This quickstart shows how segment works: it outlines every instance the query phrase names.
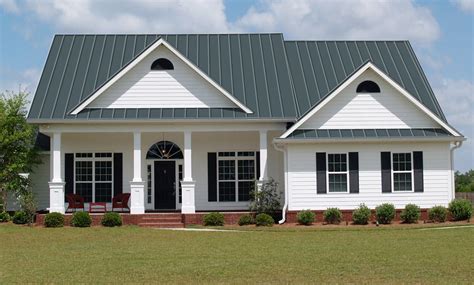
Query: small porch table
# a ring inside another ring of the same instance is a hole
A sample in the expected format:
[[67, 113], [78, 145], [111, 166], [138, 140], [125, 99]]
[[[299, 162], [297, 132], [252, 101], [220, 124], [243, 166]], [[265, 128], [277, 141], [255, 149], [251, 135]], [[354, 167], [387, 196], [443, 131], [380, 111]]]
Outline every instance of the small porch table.
[[92, 213], [105, 213], [106, 211], [106, 202], [91, 202], [89, 205], [89, 212]]

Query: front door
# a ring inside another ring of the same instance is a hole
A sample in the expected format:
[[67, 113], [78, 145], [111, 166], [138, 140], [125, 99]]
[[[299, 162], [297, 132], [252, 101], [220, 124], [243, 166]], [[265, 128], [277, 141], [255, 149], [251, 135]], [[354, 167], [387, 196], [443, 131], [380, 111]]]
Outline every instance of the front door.
[[154, 175], [155, 203], [155, 209], [166, 210], [172, 210], [176, 209], [176, 202], [175, 181], [176, 177], [175, 165], [175, 161], [154, 161]]

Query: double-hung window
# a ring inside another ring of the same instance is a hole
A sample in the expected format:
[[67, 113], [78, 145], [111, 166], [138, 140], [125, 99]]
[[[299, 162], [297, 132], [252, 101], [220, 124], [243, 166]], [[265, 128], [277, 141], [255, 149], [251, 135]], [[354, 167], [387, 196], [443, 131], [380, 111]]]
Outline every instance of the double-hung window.
[[112, 153], [75, 153], [75, 193], [83, 197], [85, 202], [111, 202], [112, 198], [113, 180], [113, 162]]
[[327, 173], [328, 177], [327, 182], [328, 180], [328, 193], [348, 193], [348, 170], [347, 153], [329, 153], [327, 159], [328, 169]]
[[393, 170], [392, 174], [393, 176], [393, 192], [408, 191], [413, 191], [412, 182], [413, 169], [412, 164], [412, 153], [393, 153], [392, 156]]
[[218, 152], [218, 159], [217, 175], [218, 179], [218, 201], [225, 202], [250, 201], [250, 194], [254, 187], [254, 182], [256, 175], [256, 153], [251, 151], [243, 151], [239, 152]]

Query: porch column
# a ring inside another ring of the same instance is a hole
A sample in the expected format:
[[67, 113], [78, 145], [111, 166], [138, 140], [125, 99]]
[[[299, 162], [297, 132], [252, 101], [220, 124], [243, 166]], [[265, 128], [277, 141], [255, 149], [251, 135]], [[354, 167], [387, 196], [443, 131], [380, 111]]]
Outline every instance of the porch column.
[[188, 131], [184, 131], [184, 175], [182, 183], [181, 181], [182, 191], [182, 207], [181, 209], [182, 213], [195, 213], [195, 182], [192, 177], [192, 132]]
[[141, 167], [142, 169], [141, 137], [141, 132], [134, 132], [133, 137], [133, 180], [130, 182], [131, 196], [130, 214], [144, 214], [145, 210], [144, 189], [145, 183], [142, 179], [142, 174]]
[[260, 190], [263, 184], [267, 178], [267, 131], [260, 131], [259, 134], [259, 142], [260, 162], [260, 170], [259, 168], [260, 173], [260, 177], [258, 177], [257, 185], [257, 189]]
[[52, 174], [52, 178], [49, 183], [50, 195], [50, 206], [49, 211], [54, 212], [65, 213], [65, 196], [64, 189], [65, 184], [62, 178], [61, 172], [62, 166], [61, 162], [62, 158], [61, 143], [61, 133], [54, 133], [51, 137], [51, 154]]

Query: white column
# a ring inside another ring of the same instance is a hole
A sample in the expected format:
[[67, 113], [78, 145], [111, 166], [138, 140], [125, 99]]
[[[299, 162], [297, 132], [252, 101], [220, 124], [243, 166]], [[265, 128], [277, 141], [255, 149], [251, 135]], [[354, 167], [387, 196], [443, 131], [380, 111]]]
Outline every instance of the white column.
[[182, 213], [195, 213], [195, 182], [192, 177], [192, 133], [189, 131], [184, 131], [184, 175], [182, 183], [181, 181], [182, 191], [182, 207], [181, 209]]
[[259, 142], [260, 162], [260, 177], [258, 177], [257, 184], [257, 189], [259, 192], [263, 184], [267, 178], [267, 131], [260, 131], [259, 134]]
[[50, 195], [50, 206], [49, 211], [54, 212], [65, 213], [65, 204], [64, 206], [65, 197], [64, 188], [65, 184], [62, 178], [61, 172], [62, 166], [61, 161], [62, 157], [61, 144], [61, 133], [54, 133], [51, 138], [51, 154], [52, 174], [52, 178], [50, 183], [49, 181]]
[[141, 132], [134, 132], [133, 137], [133, 178], [130, 183], [131, 195], [131, 205], [130, 210], [131, 214], [143, 214], [145, 211], [144, 189], [145, 183], [142, 179], [142, 174], [141, 167], [142, 169], [141, 137]]

